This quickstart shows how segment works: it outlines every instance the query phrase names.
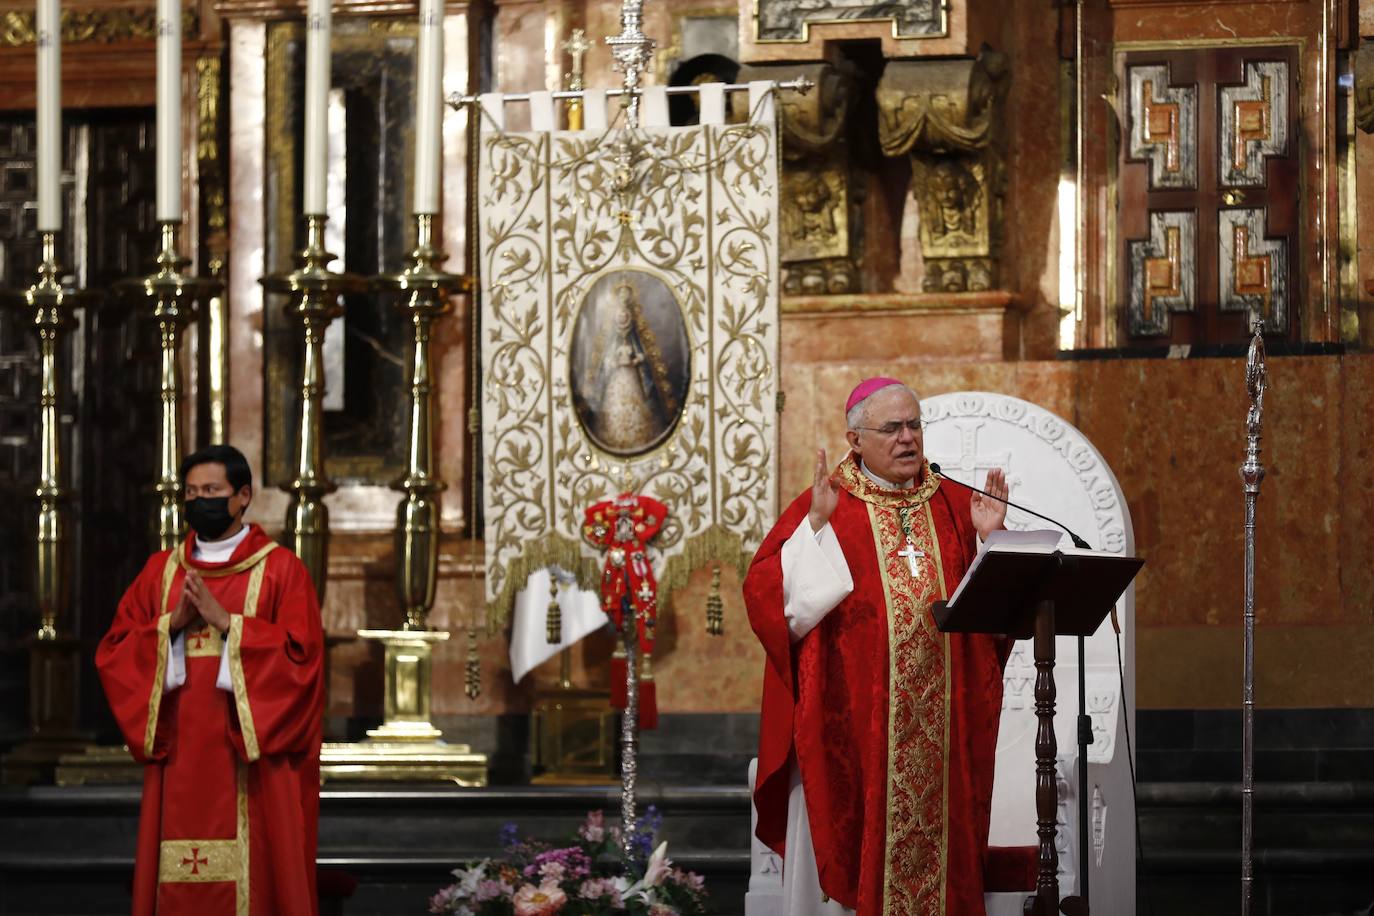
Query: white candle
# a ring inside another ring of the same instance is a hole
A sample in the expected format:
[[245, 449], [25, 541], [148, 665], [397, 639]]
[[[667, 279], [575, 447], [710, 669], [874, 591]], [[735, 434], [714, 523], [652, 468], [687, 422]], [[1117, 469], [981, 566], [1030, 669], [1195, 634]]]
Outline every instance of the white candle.
[[331, 13], [330, 0], [309, 0], [307, 8], [304, 164], [304, 214], [309, 215], [327, 215], [326, 181], [328, 166], [327, 158], [328, 144], [327, 121], [328, 94], [330, 86], [330, 55]]
[[55, 232], [61, 229], [62, 217], [60, 191], [61, 145], [61, 63], [60, 0], [38, 0], [36, 20], [37, 74], [37, 152], [38, 230], [42, 232]]
[[439, 189], [443, 108], [442, 75], [444, 52], [443, 22], [444, 0], [420, 0], [420, 11], [416, 74], [414, 212], [419, 215], [439, 213]]
[[157, 7], [156, 158], [156, 215], [158, 222], [180, 221], [182, 217], [182, 177], [181, 170], [182, 136], [181, 52], [182, 34], [180, 0], [158, 0]]

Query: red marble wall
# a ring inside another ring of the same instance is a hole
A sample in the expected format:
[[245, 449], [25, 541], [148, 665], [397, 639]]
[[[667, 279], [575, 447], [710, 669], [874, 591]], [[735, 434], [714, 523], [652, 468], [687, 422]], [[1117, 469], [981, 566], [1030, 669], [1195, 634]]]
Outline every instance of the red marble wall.
[[[880, 354], [867, 363], [789, 360], [784, 352], [784, 384], [788, 395], [782, 430], [782, 491], [786, 499], [807, 486], [815, 447], [826, 447], [835, 461], [843, 450], [843, 400], [859, 374], [891, 374], [910, 380], [924, 395], [964, 389], [1003, 392], [1044, 405], [1072, 422], [1098, 447], [1121, 482], [1131, 512], [1138, 554], [1147, 560], [1136, 590], [1138, 696], [1141, 707], [1234, 707], [1239, 701], [1242, 640], [1243, 497], [1237, 470], [1244, 456], [1245, 370], [1241, 359], [987, 362], [908, 359]], [[1374, 705], [1374, 687], [1365, 674], [1374, 663], [1374, 642], [1369, 636], [1374, 610], [1374, 532], [1365, 521], [1374, 480], [1371, 446], [1357, 419], [1374, 414], [1374, 356], [1271, 358], [1262, 458], [1267, 474], [1259, 500], [1257, 570], [1257, 700], [1264, 708]], [[674, 596], [662, 622], [656, 669], [661, 707], [668, 712], [747, 711], [757, 707], [763, 659], [747, 623], [733, 571], [724, 575], [726, 636], [709, 638], [703, 625], [710, 573], [704, 570]], [[476, 581], [449, 577], [442, 585], [434, 623], [455, 630], [454, 639], [437, 652], [434, 702], [438, 715], [528, 710], [534, 682], [551, 684], [557, 669], [552, 661], [520, 686], [510, 683], [505, 634], [481, 638], [485, 693], [476, 703], [463, 695], [462, 665]], [[380, 707], [380, 656], [375, 648], [347, 642], [337, 646], [331, 708], [338, 715]], [[609, 646], [603, 640], [575, 650], [578, 683], [603, 683]], [[851, 330], [869, 341], [901, 339], [912, 320], [874, 317]], [[371, 593], [382, 605], [391, 579], [383, 574]], [[796, 320], [784, 319], [784, 332], [795, 331]]]

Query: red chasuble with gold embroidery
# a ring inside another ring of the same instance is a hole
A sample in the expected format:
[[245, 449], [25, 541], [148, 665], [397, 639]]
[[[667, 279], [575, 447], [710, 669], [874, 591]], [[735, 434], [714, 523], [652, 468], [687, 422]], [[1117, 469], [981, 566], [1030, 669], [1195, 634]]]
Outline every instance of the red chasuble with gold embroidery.
[[759, 839], [783, 855], [791, 765], [799, 766], [823, 893], [866, 916], [983, 916], [983, 881], [1006, 642], [994, 637], [940, 634], [931, 615], [932, 602], [948, 598], [976, 554], [976, 535], [970, 517], [970, 490], [941, 481], [925, 467], [920, 486], [904, 490], [881, 489], [865, 476], [851, 454], [835, 471], [842, 488], [831, 521], [853, 578], [854, 590], [799, 642], [792, 645], [784, 615], [781, 548], [810, 511], [810, 491], [791, 503], [759, 550], [743, 585], [751, 623], [766, 651], [759, 762], [755, 791]]
[[[210, 565], [191, 559], [195, 535], [177, 550], [155, 554], [123, 597], [110, 630], [97, 649], [96, 662], [109, 703], [135, 759], [146, 762], [134, 883], [134, 916], [316, 914], [315, 866], [319, 799], [319, 768], [324, 690], [322, 675], [323, 634], [314, 587], [302, 562], [288, 550], [279, 548], [255, 525], [227, 563]], [[197, 570], [232, 620], [227, 634], [199, 623], [186, 630], [186, 680], [179, 688], [163, 690], [170, 653], [169, 618], [179, 599], [188, 566]], [[215, 686], [225, 643], [232, 691]]]

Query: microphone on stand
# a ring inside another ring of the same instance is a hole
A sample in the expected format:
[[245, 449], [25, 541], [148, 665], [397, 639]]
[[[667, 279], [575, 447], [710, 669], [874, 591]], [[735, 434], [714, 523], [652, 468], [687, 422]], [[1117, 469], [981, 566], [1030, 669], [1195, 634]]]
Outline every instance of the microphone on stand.
[[[1084, 841], [1088, 834], [1088, 749], [1094, 740], [1092, 722], [1086, 711], [1086, 674], [1085, 637], [1077, 636], [1079, 706], [1077, 720], [1078, 779], [1079, 801], [1079, 885], [1081, 896], [1075, 898], [1086, 913], [1089, 896], [1089, 870], [1088, 843]], [[1085, 541], [1060, 522], [1001, 497], [944, 475], [939, 464], [931, 462], [929, 467], [937, 476], [967, 488], [1057, 526], [1067, 533], [1075, 547], [1087, 550], [1092, 549]], [[1113, 624], [1115, 628], [1115, 610], [1113, 610]]]
[[942, 478], [969, 489], [1048, 522], [1060, 528], [1067, 533], [1076, 548], [1087, 550], [1092, 549], [1088, 543], [1060, 522], [1004, 498], [997, 496], [979, 488], [949, 477], [943, 473], [939, 464], [933, 462], [928, 465], [932, 472]]

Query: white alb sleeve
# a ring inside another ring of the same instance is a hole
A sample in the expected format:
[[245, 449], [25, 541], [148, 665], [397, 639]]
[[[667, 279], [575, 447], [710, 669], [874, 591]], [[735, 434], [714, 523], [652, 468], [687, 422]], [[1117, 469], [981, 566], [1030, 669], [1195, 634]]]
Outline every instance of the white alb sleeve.
[[227, 634], [225, 634], [225, 640], [222, 649], [216, 681], [216, 687], [219, 689], [232, 692], [233, 689], [228, 657], [228, 643]]
[[784, 613], [793, 643], [799, 641], [820, 623], [825, 616], [853, 591], [853, 580], [833, 527], [827, 522], [819, 532], [813, 532], [809, 518], [804, 518], [783, 546], [781, 556], [783, 575]]
[[186, 679], [185, 646], [185, 638], [184, 631], [180, 631], [172, 640], [170, 647], [169, 658], [164, 677], [164, 693], [177, 689], [185, 683]]

